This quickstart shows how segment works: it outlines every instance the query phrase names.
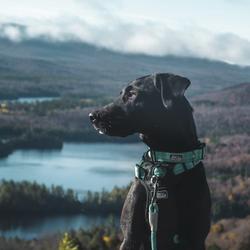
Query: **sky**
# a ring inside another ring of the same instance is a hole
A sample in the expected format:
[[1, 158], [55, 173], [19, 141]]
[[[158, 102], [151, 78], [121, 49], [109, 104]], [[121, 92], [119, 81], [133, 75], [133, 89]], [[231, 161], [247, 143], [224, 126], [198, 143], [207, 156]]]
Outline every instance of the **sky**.
[[[244, 0], [118, 0], [24, 0], [20, 1], [14, 0], [0, 0], [0, 36], [9, 38], [15, 42], [39, 37], [50, 40], [61, 42], [75, 40], [89, 43], [101, 47], [124, 53], [140, 53], [161, 56], [167, 55], [186, 56], [205, 58], [243, 65], [250, 65], [250, 0]], [[22, 29], [14, 24], [23, 25]]]

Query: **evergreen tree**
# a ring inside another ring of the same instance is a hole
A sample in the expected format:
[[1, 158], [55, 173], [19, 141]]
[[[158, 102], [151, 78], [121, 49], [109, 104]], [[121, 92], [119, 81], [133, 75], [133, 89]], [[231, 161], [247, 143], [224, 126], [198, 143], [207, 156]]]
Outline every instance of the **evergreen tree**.
[[67, 233], [65, 233], [63, 238], [62, 239], [59, 244], [59, 249], [57, 250], [81, 250], [80, 247], [79, 242], [78, 244], [77, 240]]

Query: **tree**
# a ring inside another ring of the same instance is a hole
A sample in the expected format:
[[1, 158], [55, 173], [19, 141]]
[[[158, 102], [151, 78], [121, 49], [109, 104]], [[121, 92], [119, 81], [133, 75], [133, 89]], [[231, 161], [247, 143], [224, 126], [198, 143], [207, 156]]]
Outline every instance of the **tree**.
[[59, 250], [81, 250], [80, 247], [79, 242], [78, 244], [77, 240], [67, 233], [65, 233], [63, 238], [62, 239], [59, 244]]

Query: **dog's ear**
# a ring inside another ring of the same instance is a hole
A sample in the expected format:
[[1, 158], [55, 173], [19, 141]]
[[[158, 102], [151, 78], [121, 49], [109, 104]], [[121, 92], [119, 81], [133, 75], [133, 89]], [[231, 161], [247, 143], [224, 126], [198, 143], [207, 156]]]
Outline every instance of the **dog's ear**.
[[186, 89], [187, 89], [191, 82], [187, 78], [176, 75], [165, 73], [158, 73], [153, 75], [153, 79], [154, 85], [158, 91], [160, 91], [162, 102], [165, 107], [168, 108], [172, 105], [173, 98], [176, 97], [183, 96]]

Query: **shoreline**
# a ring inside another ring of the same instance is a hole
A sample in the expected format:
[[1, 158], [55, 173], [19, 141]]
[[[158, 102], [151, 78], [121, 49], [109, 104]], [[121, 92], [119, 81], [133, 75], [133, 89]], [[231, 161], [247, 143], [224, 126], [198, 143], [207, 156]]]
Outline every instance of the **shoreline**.
[[63, 140], [58, 137], [38, 138], [24, 138], [20, 137], [16, 138], [13, 138], [5, 142], [0, 141], [0, 159], [2, 159], [6, 158], [12, 154], [17, 150], [31, 150], [48, 151], [52, 151], [57, 150], [61, 151], [65, 143], [80, 144], [98, 144], [96, 143], [105, 144], [113, 144], [111, 143], [120, 144], [125, 144], [144, 143], [138, 139], [137, 140], [135, 136], [132, 138], [128, 138], [127, 140], [114, 138], [101, 140], [67, 140]]

